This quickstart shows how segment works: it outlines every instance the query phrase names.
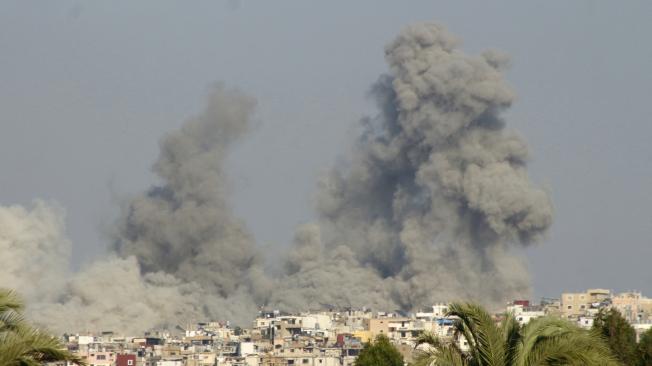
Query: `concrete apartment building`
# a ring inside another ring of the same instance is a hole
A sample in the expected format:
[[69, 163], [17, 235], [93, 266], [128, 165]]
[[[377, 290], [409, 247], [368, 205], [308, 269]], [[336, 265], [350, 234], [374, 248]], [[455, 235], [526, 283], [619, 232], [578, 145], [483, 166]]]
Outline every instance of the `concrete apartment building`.
[[116, 353], [112, 352], [100, 351], [91, 351], [85, 356], [82, 354], [89, 366], [111, 366], [115, 364], [116, 358]]
[[412, 346], [415, 338], [425, 331], [425, 324], [426, 322], [419, 320], [407, 318], [400, 318], [396, 319], [392, 319], [388, 324], [388, 337], [396, 343], [394, 344], [403, 344]]
[[606, 289], [590, 289], [585, 292], [573, 293], [563, 293], [561, 299], [561, 312], [563, 317], [567, 319], [575, 319], [590, 312], [590, 309], [596, 309], [611, 298], [611, 291]]
[[132, 354], [117, 354], [116, 359], [115, 366], [135, 366], [137, 365], [136, 361], [136, 355]]
[[[465, 338], [455, 332], [456, 317], [446, 315], [450, 305], [443, 303], [428, 307], [425, 311], [412, 313], [372, 311], [365, 308], [358, 310], [349, 309], [308, 312], [289, 314], [276, 311], [260, 311], [250, 328], [233, 328], [226, 322], [195, 323], [173, 336], [168, 332], [147, 332], [137, 337], [114, 336], [112, 332], [103, 332], [99, 335], [65, 335], [67, 347], [86, 359], [90, 366], [352, 366], [365, 344], [381, 334], [387, 336], [409, 363], [412, 358], [417, 337], [424, 332], [431, 332], [447, 341], [454, 342], [463, 350], [468, 350], [469, 345]], [[503, 310], [514, 315], [520, 324], [525, 324], [533, 319], [543, 316], [563, 317], [584, 328], [591, 328], [597, 313], [601, 310], [613, 308], [621, 312], [635, 329], [638, 336], [652, 327], [652, 300], [637, 292], [624, 292], [616, 295], [606, 289], [590, 289], [584, 292], [563, 293], [560, 299], [543, 298], [539, 304], [531, 305], [529, 300], [513, 300]], [[494, 314], [494, 321], [501, 321], [504, 312]]]
[[367, 328], [370, 334], [370, 339], [375, 339], [378, 335], [382, 334], [387, 336], [389, 332], [389, 325], [390, 321], [395, 320], [390, 318], [386, 318], [376, 318], [368, 319], [368, 324]]
[[652, 299], [645, 297], [639, 292], [624, 292], [612, 297], [612, 307], [620, 311], [621, 314], [631, 323], [647, 322], [652, 320]]
[[427, 320], [431, 321], [437, 318], [441, 318], [445, 317], [448, 310], [448, 304], [444, 303], [437, 303], [431, 307], [430, 311], [417, 312], [415, 315], [416, 318], [422, 320]]
[[514, 302], [506, 307], [506, 311], [512, 314], [521, 325], [527, 324], [531, 320], [545, 315], [545, 311], [543, 306], [530, 306], [529, 302], [523, 303]]

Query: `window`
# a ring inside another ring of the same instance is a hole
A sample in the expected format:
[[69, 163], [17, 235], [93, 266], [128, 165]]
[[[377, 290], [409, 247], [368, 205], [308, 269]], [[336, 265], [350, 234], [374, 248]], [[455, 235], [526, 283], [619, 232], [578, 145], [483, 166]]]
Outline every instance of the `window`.
[[309, 362], [309, 360], [307, 359], [303, 359], [302, 362], [304, 364], [308, 364]]
[[568, 309], [572, 309], [572, 305], [568, 305], [567, 309], [568, 307]]
[[129, 366], [133, 366], [133, 360], [129, 359], [128, 361], [127, 359], [127, 365]]
[[106, 360], [106, 355], [97, 355], [97, 360]]

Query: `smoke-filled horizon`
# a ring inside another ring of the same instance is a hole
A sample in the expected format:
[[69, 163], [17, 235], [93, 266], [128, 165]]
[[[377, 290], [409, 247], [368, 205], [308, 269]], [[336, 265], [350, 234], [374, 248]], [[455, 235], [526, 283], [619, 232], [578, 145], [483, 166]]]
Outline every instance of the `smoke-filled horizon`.
[[[0, 286], [13, 287], [24, 293], [30, 304], [30, 314], [37, 322], [56, 331], [110, 330], [136, 332], [208, 319], [223, 319], [245, 324], [262, 305], [289, 311], [347, 306], [410, 311], [438, 301], [473, 298], [490, 306], [531, 293], [528, 273], [518, 249], [540, 239], [552, 223], [552, 206], [547, 192], [531, 184], [526, 173], [527, 145], [516, 133], [507, 129], [500, 113], [512, 104], [515, 96], [502, 75], [508, 58], [495, 50], [469, 56], [458, 49], [458, 40], [437, 24], [420, 24], [406, 27], [386, 48], [387, 74], [381, 75], [369, 93], [378, 105], [378, 114], [363, 119], [364, 131], [346, 156], [321, 180], [318, 189], [317, 220], [296, 229], [294, 242], [283, 258], [283, 272], [274, 276], [264, 271], [265, 258], [243, 221], [233, 214], [224, 162], [232, 148], [249, 133], [255, 100], [237, 90], [216, 85], [208, 95], [205, 109], [161, 140], [159, 157], [152, 167], [161, 182], [126, 202], [113, 232], [111, 249], [107, 256], [76, 273], [66, 273], [71, 242], [65, 236], [62, 210], [38, 200], [31, 209], [17, 206], [0, 208], [0, 264], [9, 269], [10, 277], [3, 276]], [[41, 273], [32, 273], [25, 268], [39, 268]]]

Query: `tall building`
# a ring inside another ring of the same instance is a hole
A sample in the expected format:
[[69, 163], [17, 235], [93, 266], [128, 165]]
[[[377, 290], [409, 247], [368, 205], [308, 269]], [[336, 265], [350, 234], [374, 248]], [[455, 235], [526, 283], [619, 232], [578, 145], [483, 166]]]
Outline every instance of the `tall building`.
[[612, 299], [612, 306], [618, 310], [630, 323], [635, 323], [646, 322], [651, 319], [652, 311], [652, 299], [645, 297], [639, 292], [625, 292], [614, 296]]
[[563, 293], [561, 300], [561, 310], [563, 317], [568, 319], [577, 318], [590, 312], [590, 309], [598, 309], [603, 303], [611, 298], [611, 291], [606, 289], [590, 289], [585, 292], [575, 293]]

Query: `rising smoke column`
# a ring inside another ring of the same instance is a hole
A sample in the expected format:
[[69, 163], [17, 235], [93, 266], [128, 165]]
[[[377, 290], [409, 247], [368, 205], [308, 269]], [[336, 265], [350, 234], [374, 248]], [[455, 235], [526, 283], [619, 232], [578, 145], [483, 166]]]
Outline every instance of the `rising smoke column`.
[[204, 313], [197, 299], [203, 292], [195, 285], [182, 283], [178, 280], [160, 273], [142, 277], [135, 259], [106, 258], [73, 275], [68, 271], [71, 244], [65, 232], [65, 211], [55, 203], [36, 200], [32, 205], [25, 207], [17, 205], [0, 207], [0, 287], [16, 289], [28, 303], [28, 314], [32, 320], [57, 332], [110, 329], [137, 334], [156, 325], [176, 324], [180, 321], [202, 317]]
[[250, 273], [257, 271], [259, 260], [252, 237], [242, 221], [233, 216], [227, 197], [229, 192], [224, 166], [229, 148], [249, 131], [255, 101], [242, 93], [217, 86], [208, 98], [208, 105], [202, 114], [184, 124], [180, 130], [168, 134], [160, 144], [160, 155], [152, 170], [162, 179], [162, 185], [153, 187], [144, 194], [131, 200], [120, 221], [114, 248], [120, 256], [135, 256], [144, 273], [163, 271], [185, 281], [193, 281], [202, 284], [223, 297], [231, 296], [242, 286], [250, 286]]
[[[547, 194], [530, 183], [526, 173], [527, 146], [519, 136], [505, 129], [499, 114], [513, 102], [514, 94], [504, 80], [501, 72], [507, 59], [493, 50], [478, 56], [469, 56], [457, 49], [458, 41], [439, 25], [421, 24], [408, 27], [386, 48], [386, 58], [391, 71], [375, 84], [371, 93], [381, 110], [378, 116], [364, 120], [365, 129], [346, 165], [337, 168], [321, 182], [318, 206], [325, 257], [320, 267], [296, 271], [301, 260], [295, 255], [306, 251], [304, 242], [297, 246], [286, 281], [313, 289], [312, 298], [301, 296], [295, 302], [301, 307], [313, 302], [329, 302], [321, 294], [347, 293], [343, 288], [355, 288], [356, 292], [338, 305], [369, 305], [380, 297], [405, 310], [443, 300], [471, 298], [494, 304], [529, 293], [528, 274], [520, 258], [512, 253], [511, 245], [522, 246], [538, 240], [551, 224], [552, 208]], [[333, 277], [337, 273], [340, 281], [325, 281], [320, 279]], [[345, 256], [347, 265], [339, 265]]]
[[0, 206], [0, 287], [20, 289], [23, 295], [31, 300], [39, 302], [49, 301], [63, 289], [71, 248], [71, 244], [65, 234], [65, 214], [64, 209], [53, 203], [37, 200], [31, 206], [25, 207], [17, 205], [9, 206]]
[[113, 250], [104, 258], [90, 264], [77, 273], [68, 272], [70, 244], [65, 234], [63, 210], [38, 201], [31, 210], [18, 206], [0, 208], [0, 260], [9, 273], [0, 276], [0, 286], [15, 288], [27, 297], [29, 315], [36, 322], [57, 332], [111, 330], [135, 335], [153, 328], [171, 328], [209, 319], [228, 320], [245, 325], [256, 313], [258, 304], [264, 302], [268, 292], [270, 280], [264, 275], [253, 240], [243, 222], [233, 216], [228, 201], [228, 182], [223, 168], [229, 149], [249, 131], [255, 100], [236, 90], [230, 90], [218, 85], [210, 90], [205, 110], [198, 116], [189, 120], [178, 130], [167, 135], [160, 143], [160, 155], [152, 170], [161, 178], [161, 183], [128, 201], [116, 227]]
[[[67, 271], [70, 244], [65, 235], [62, 210], [37, 201], [33, 208], [0, 207], [0, 286], [15, 287], [27, 295], [32, 318], [56, 331], [111, 330], [133, 334], [155, 327], [171, 328], [200, 320], [227, 319], [245, 326], [261, 304], [289, 311], [344, 306], [408, 310], [440, 301], [464, 298], [480, 300], [490, 305], [528, 294], [530, 281], [517, 249], [540, 239], [552, 222], [552, 206], [546, 193], [530, 183], [526, 173], [527, 146], [519, 136], [506, 129], [500, 114], [515, 98], [502, 76], [506, 58], [493, 50], [474, 57], [457, 50], [458, 41], [439, 25], [423, 24], [407, 27], [385, 50], [389, 69], [370, 91], [379, 106], [379, 115], [363, 120], [365, 128], [344, 165], [338, 166], [320, 182], [317, 208], [320, 220], [298, 228], [281, 276], [272, 279], [262, 272], [262, 257], [244, 223], [233, 215], [228, 199], [229, 191], [224, 165], [231, 146], [247, 134], [255, 104], [253, 98], [219, 86], [211, 90], [205, 111], [162, 139], [160, 155], [153, 168], [161, 182], [127, 202], [116, 227], [111, 253], [74, 274]], [[34, 269], [47, 270], [47, 276]]]

